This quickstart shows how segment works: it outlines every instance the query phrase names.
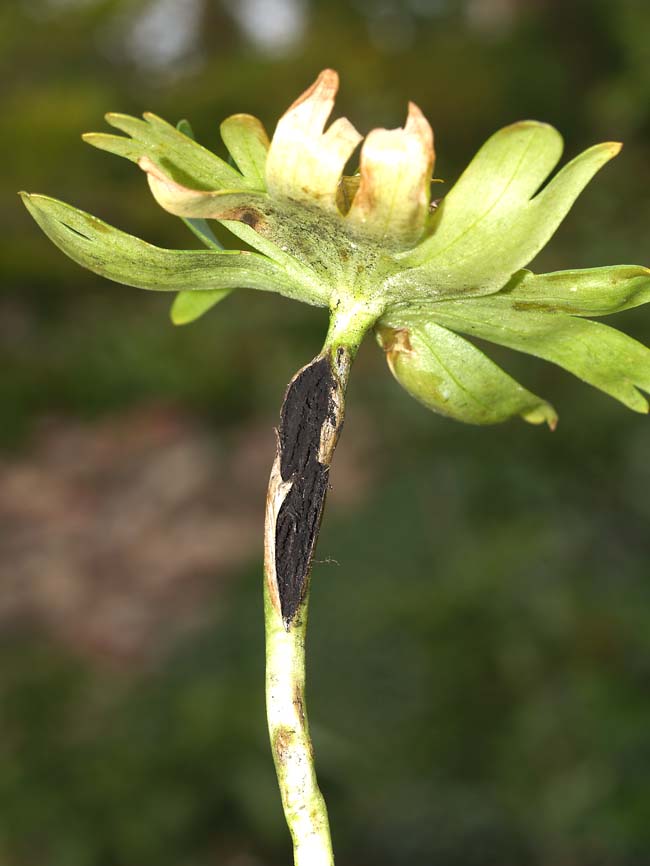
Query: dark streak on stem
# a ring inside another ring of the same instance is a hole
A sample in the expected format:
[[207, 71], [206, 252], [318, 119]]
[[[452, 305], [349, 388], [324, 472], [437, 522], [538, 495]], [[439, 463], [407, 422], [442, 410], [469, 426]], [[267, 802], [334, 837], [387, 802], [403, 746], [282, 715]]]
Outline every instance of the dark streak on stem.
[[281, 477], [283, 482], [290, 482], [291, 486], [278, 512], [275, 530], [275, 568], [281, 611], [285, 626], [289, 627], [305, 595], [313, 555], [319, 531], [328, 484], [330, 459], [342, 424], [342, 396], [339, 381], [333, 370], [330, 353], [325, 353], [300, 371], [289, 385], [283, 402], [278, 437]]

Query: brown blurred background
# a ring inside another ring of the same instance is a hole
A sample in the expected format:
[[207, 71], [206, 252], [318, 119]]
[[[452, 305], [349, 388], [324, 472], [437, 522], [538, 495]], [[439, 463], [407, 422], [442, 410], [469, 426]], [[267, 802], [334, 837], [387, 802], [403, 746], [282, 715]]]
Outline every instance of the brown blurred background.
[[[624, 153], [588, 188], [535, 269], [647, 262], [650, 215], [650, 6], [642, 0], [142, 0], [6, 0], [0, 7], [0, 65], [3, 81], [0, 188], [0, 865], [14, 866], [279, 866], [291, 860], [264, 727], [260, 540], [263, 502], [277, 413], [286, 381], [321, 347], [325, 312], [250, 292], [237, 293], [194, 325], [175, 329], [168, 320], [169, 298], [108, 283], [72, 264], [48, 243], [18, 203], [17, 189], [50, 193], [159, 245], [196, 247], [183, 224], [156, 208], [135, 166], [81, 144], [80, 132], [104, 129], [103, 112], [152, 110], [173, 122], [187, 116], [201, 141], [222, 153], [217, 124], [231, 112], [253, 112], [272, 130], [275, 119], [324, 66], [337, 67], [343, 80], [338, 108], [362, 130], [402, 124], [408, 98], [419, 103], [436, 128], [437, 176], [452, 182], [477, 147], [499, 126], [527, 116], [551, 122], [564, 133], [568, 156], [599, 140], [625, 140]], [[428, 413], [395, 385], [370, 339], [356, 364], [313, 585], [310, 646], [310, 708], [317, 755], [341, 866], [642, 866], [650, 861], [650, 428], [647, 421], [550, 366], [504, 352], [491, 354], [561, 411], [556, 434], [515, 422], [491, 429], [466, 428]], [[650, 314], [641, 308], [614, 323], [650, 343]]]

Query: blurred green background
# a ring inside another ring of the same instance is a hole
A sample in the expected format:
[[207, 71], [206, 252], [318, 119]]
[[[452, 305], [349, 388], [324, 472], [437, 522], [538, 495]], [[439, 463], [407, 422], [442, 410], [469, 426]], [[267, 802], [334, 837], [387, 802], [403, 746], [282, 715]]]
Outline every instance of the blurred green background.
[[[477, 147], [499, 126], [526, 117], [552, 122], [564, 133], [568, 156], [599, 140], [625, 140], [624, 153], [588, 188], [534, 269], [648, 262], [650, 215], [650, 5], [641, 0], [37, 0], [5, 0], [0, 7], [0, 66], [3, 82], [0, 236], [0, 865], [11, 866], [280, 866], [291, 861], [264, 726], [260, 533], [273, 430], [286, 381], [320, 349], [325, 312], [250, 292], [235, 295], [194, 325], [174, 329], [168, 319], [169, 298], [116, 286], [74, 266], [45, 240], [14, 196], [22, 188], [58, 196], [160, 246], [195, 247], [184, 225], [155, 207], [141, 173], [130, 164], [82, 145], [80, 132], [104, 129], [102, 113], [153, 111], [172, 121], [188, 117], [201, 141], [221, 152], [217, 123], [231, 112], [253, 112], [268, 126], [326, 65], [339, 69], [343, 84], [337, 108], [361, 129], [402, 124], [408, 98], [420, 104], [437, 132], [437, 176], [452, 182]], [[360, 353], [349, 394], [350, 409], [313, 576], [309, 700], [317, 757], [341, 866], [642, 866], [650, 862], [650, 433], [647, 421], [547, 364], [490, 350], [507, 369], [558, 407], [561, 421], [555, 434], [517, 422], [490, 429], [466, 428], [428, 413], [395, 385], [370, 339]], [[642, 309], [618, 317], [617, 326], [650, 343], [650, 314]]]

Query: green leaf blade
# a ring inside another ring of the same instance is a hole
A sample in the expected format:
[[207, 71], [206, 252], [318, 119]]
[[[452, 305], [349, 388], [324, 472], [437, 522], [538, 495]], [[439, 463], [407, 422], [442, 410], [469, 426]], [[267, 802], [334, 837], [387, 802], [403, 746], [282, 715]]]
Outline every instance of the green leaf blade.
[[265, 170], [270, 141], [262, 123], [256, 118], [247, 114], [236, 114], [223, 121], [220, 130], [223, 141], [242, 174], [258, 189], [266, 192]]
[[322, 304], [322, 300], [310, 296], [303, 286], [292, 280], [282, 268], [264, 256], [254, 253], [235, 251], [180, 251], [159, 248], [117, 229], [85, 212], [52, 198], [24, 193], [22, 197], [28, 210], [45, 233], [62, 251], [79, 264], [100, 275], [117, 282], [144, 289], [162, 291], [198, 291], [249, 288], [275, 292], [310, 303]]
[[203, 219], [182, 218], [182, 220], [194, 235], [208, 248], [215, 250], [223, 251], [224, 247], [215, 236], [207, 221]]
[[178, 326], [194, 322], [210, 309], [223, 300], [232, 293], [232, 289], [221, 289], [197, 292], [193, 291], [181, 291], [175, 298], [170, 311], [170, 316], [172, 323]]
[[[224, 248], [214, 234], [208, 223], [205, 219], [197, 218], [181, 218], [184, 223], [197, 238], [206, 246], [211, 249], [223, 250]], [[177, 130], [193, 140], [195, 139], [194, 132], [189, 121], [185, 119], [181, 119], [177, 124]]]
[[402, 259], [405, 269], [393, 279], [388, 287], [389, 297], [397, 299], [415, 296], [461, 297], [465, 295], [487, 295], [497, 292], [547, 244], [579, 195], [598, 170], [620, 152], [621, 144], [609, 142], [589, 148], [566, 165], [542, 190], [532, 197], [559, 159], [563, 141], [552, 127], [527, 121], [501, 130], [489, 139], [439, 206], [432, 221], [430, 237]]
[[229, 189], [248, 189], [251, 185], [242, 175], [215, 154], [203, 147], [182, 131], [153, 114], [146, 113], [143, 120], [119, 113], [110, 113], [106, 115], [107, 123], [131, 137], [127, 138], [105, 133], [87, 133], [81, 137], [91, 145], [126, 158], [137, 163], [145, 156], [167, 173], [176, 182], [201, 190]]
[[433, 304], [402, 314], [399, 320], [433, 321], [456, 332], [478, 337], [509, 348], [544, 359], [561, 367], [591, 385], [608, 394], [636, 412], [648, 412], [648, 402], [640, 391], [650, 392], [650, 350], [642, 344], [617, 330], [597, 322], [560, 313], [521, 310], [516, 308], [508, 296], [495, 295], [490, 297], [459, 301], [449, 301]]
[[499, 423], [518, 416], [533, 424], [546, 422], [551, 429], [556, 429], [557, 414], [551, 405], [520, 385], [471, 343], [454, 333], [432, 322], [424, 322], [401, 329], [378, 328], [378, 339], [385, 352], [390, 369], [396, 379], [410, 395], [438, 414], [469, 424], [484, 425]]
[[622, 265], [569, 271], [560, 271], [537, 275], [529, 271], [520, 271], [499, 294], [507, 295], [516, 310], [559, 312], [577, 316], [605, 316], [650, 302], [650, 269], [641, 266]]

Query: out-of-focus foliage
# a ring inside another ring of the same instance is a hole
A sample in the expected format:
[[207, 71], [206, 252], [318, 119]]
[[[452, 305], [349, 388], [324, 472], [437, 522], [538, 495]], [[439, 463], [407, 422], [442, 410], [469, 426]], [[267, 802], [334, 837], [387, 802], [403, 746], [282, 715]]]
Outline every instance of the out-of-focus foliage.
[[[357, 435], [371, 445], [375, 476], [357, 508], [331, 509], [317, 556], [342, 563], [317, 566], [314, 574], [309, 709], [341, 864], [399, 865], [408, 862], [518, 866], [640, 866], [648, 851], [650, 548], [648, 544], [650, 439], [647, 418], [631, 414], [552, 367], [524, 358], [508, 359], [507, 370], [553, 400], [563, 419], [555, 435], [513, 424], [493, 430], [467, 429], [424, 412], [389, 380], [375, 345], [363, 347], [349, 394], [351, 412], [340, 449]], [[535, 266], [536, 272], [647, 260], [650, 217], [650, 7], [637, 1], [407, 0], [400, 2], [156, 0], [16, 0], [0, 5], [0, 69], [4, 83], [0, 180], [0, 407], [4, 461], [28, 459], [34, 432], [50, 416], [93, 422], [134, 404], [166, 401], [203, 419], [218, 443], [254, 418], [272, 427], [287, 378], [321, 345], [325, 314], [251, 293], [227, 299], [188, 330], [169, 325], [167, 300], [111, 284], [76, 267], [43, 240], [13, 194], [19, 189], [45, 190], [160, 246], [199, 247], [183, 225], [154, 206], [138, 169], [82, 145], [78, 132], [98, 128], [105, 111], [190, 118], [199, 141], [219, 150], [218, 120], [245, 110], [270, 123], [321, 67], [334, 66], [345, 84], [337, 108], [361, 129], [402, 124], [407, 98], [417, 101], [436, 129], [437, 175], [451, 182], [491, 131], [530, 116], [563, 129], [569, 157], [598, 140], [624, 140], [624, 153], [584, 195]], [[232, 590], [214, 595], [214, 621], [179, 642], [154, 667], [104, 667], [17, 622], [5, 622], [0, 667], [0, 860], [10, 866], [283, 864], [289, 856], [263, 723], [260, 551], [252, 549]], [[623, 329], [647, 343], [650, 321], [642, 309], [621, 314]], [[0, 523], [0, 541], [10, 553], [20, 540], [20, 524]], [[0, 598], [13, 569], [4, 557]], [[29, 490], [40, 508], [38, 477]]]

